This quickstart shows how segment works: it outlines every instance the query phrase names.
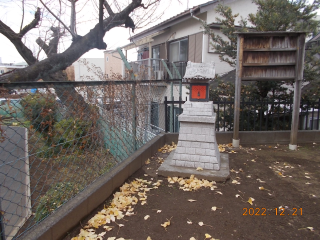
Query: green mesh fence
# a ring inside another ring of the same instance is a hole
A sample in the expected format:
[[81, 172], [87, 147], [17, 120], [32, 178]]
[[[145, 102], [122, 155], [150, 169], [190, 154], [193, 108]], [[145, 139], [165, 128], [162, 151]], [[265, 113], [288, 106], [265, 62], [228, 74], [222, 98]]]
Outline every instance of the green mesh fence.
[[164, 108], [163, 100], [167, 89], [167, 83], [160, 81], [91, 81], [87, 82], [24, 83], [4, 84], [0, 91], [0, 117], [1, 121], [0, 134], [0, 172], [1, 240], [15, 238], [33, 227], [86, 187], [100, 176], [106, 173], [162, 131], [165, 127]]

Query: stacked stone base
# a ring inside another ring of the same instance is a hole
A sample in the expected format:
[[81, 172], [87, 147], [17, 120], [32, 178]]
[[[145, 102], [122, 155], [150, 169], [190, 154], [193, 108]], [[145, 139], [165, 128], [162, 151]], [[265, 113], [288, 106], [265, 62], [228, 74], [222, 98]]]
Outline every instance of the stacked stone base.
[[186, 102], [183, 107], [185, 112], [179, 116], [180, 129], [177, 148], [170, 163], [171, 166], [194, 168], [202, 167], [202, 169], [213, 170], [220, 170], [220, 154], [216, 140], [215, 129], [215, 122], [216, 118], [213, 109], [213, 102]]

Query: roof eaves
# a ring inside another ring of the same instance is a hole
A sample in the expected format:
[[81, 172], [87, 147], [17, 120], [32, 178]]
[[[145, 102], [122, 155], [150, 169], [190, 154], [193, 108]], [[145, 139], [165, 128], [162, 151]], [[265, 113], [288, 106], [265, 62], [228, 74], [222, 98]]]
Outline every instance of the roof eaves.
[[[156, 32], [159, 31], [163, 30], [183, 21], [187, 19], [191, 18], [190, 9], [178, 14], [177, 15], [162, 22], [156, 25], [137, 34], [131, 37], [130, 40], [131, 41], [134, 39], [136, 41], [140, 39]], [[192, 10], [195, 15], [199, 13], [200, 13], [200, 8], [201, 7], [197, 6], [192, 9]]]
[[309, 40], [308, 42], [311, 42], [319, 40], [320, 36], [320, 31], [319, 33]]

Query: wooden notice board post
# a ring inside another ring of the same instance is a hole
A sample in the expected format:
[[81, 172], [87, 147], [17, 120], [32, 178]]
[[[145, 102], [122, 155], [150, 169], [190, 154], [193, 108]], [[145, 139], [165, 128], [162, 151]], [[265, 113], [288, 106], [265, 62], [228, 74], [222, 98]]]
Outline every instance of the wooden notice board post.
[[237, 59], [236, 72], [235, 91], [234, 114], [234, 126], [232, 143], [234, 147], [239, 147], [240, 143], [239, 132], [240, 108], [241, 86], [241, 81], [276, 81], [295, 80], [293, 109], [291, 129], [289, 149], [293, 150], [297, 150], [297, 137], [299, 118], [299, 114], [301, 94], [301, 83], [303, 79], [304, 60], [305, 48], [305, 32], [255, 32], [253, 33], [238, 33], [237, 46]]

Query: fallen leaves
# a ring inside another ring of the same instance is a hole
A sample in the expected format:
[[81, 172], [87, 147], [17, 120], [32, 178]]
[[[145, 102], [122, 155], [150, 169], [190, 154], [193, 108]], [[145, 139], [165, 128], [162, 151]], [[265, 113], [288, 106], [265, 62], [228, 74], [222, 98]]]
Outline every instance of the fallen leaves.
[[197, 190], [203, 187], [207, 188], [211, 188], [211, 190], [213, 190], [217, 187], [215, 186], [216, 182], [202, 179], [197, 179], [199, 178], [194, 177], [194, 175], [191, 175], [190, 178], [186, 178], [170, 177], [167, 178], [168, 182], [168, 183], [172, 184], [177, 183], [181, 186], [178, 188], [184, 191], [192, 191]]
[[240, 182], [236, 180], [233, 180], [232, 183], [235, 184], [240, 184]]
[[164, 153], [168, 153], [176, 149], [177, 145], [173, 142], [172, 141], [172, 145], [169, 145], [165, 144], [162, 148], [158, 149], [158, 152]]
[[189, 202], [193, 202], [198, 201], [193, 199], [188, 199]]
[[213, 227], [210, 225], [205, 224], [201, 221], [202, 222], [198, 222], [198, 225], [202, 227], [203, 226]]
[[150, 159], [148, 158], [145, 162], [146, 165], [150, 164]]
[[[132, 206], [136, 205], [140, 200], [142, 205], [146, 204], [147, 194], [153, 188], [147, 187], [154, 184], [158, 186], [161, 184], [162, 180], [158, 180], [157, 182], [153, 183], [147, 180], [137, 178], [130, 183], [125, 183], [120, 187], [120, 191], [115, 193], [111, 202], [110, 206], [106, 207], [106, 206], [88, 221], [88, 224], [84, 228], [80, 230], [80, 234], [76, 237], [72, 238], [72, 240], [93, 239], [102, 239], [102, 234], [106, 232], [96, 234], [94, 229], [98, 229], [101, 225], [107, 231], [112, 231], [113, 227], [105, 225], [113, 222], [117, 224], [119, 229], [125, 225], [116, 223], [116, 220], [120, 220], [124, 218], [124, 216], [130, 216], [134, 215], [134, 209]], [[143, 218], [146, 220], [151, 216], [147, 215]], [[110, 239], [117, 239], [115, 238], [107, 238]], [[140, 199], [138, 201], [137, 195]], [[123, 238], [118, 238], [119, 240]]]
[[150, 218], [150, 215], [146, 215], [144, 218], [144, 220], [146, 220]]
[[255, 201], [255, 199], [251, 197], [250, 196], [247, 202], [251, 205], [253, 205], [253, 201]]
[[165, 228], [171, 225], [171, 220], [172, 216], [169, 220], [168, 218], [167, 221], [160, 225], [166, 229], [164, 230], [168, 230]]
[[314, 228], [312, 227], [306, 227], [304, 228], [297, 229], [300, 230], [306, 229], [310, 231], [314, 231]]
[[199, 171], [203, 171], [203, 168], [199, 167], [195, 170]]
[[211, 238], [211, 235], [206, 233], [205, 236], [206, 240], [208, 238]]

